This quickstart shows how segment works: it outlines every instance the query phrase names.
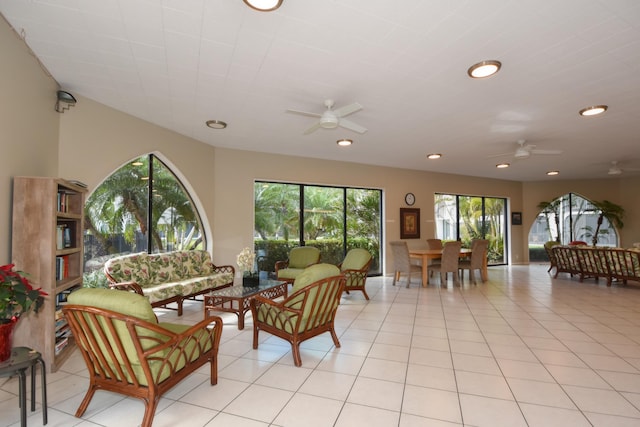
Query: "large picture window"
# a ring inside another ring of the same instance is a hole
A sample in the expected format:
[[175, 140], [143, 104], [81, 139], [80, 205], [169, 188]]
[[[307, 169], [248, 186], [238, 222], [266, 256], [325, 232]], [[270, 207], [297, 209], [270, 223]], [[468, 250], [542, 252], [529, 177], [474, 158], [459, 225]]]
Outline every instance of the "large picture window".
[[168, 167], [154, 155], [150, 154], [136, 159], [126, 164], [109, 176], [88, 198], [85, 204], [85, 260], [89, 264], [86, 269], [91, 270], [103, 263], [107, 258], [126, 253], [137, 252], [159, 253], [175, 250], [187, 250], [205, 248], [206, 244], [200, 218], [189, 195], [181, 183]]
[[507, 263], [508, 261], [505, 249], [506, 243], [507, 207], [506, 199], [480, 196], [470, 196], [447, 194], [436, 194], [434, 199], [436, 226], [436, 237], [445, 240], [461, 240], [464, 247], [470, 247], [472, 239], [489, 239], [488, 263], [494, 265]]
[[364, 248], [372, 252], [373, 260], [370, 274], [381, 274], [380, 250], [382, 215], [382, 190], [280, 183], [257, 181], [254, 190], [254, 243], [259, 270], [270, 272], [274, 270], [275, 261], [286, 260], [291, 247], [302, 245], [316, 246], [321, 252], [321, 262], [340, 264], [349, 248]]

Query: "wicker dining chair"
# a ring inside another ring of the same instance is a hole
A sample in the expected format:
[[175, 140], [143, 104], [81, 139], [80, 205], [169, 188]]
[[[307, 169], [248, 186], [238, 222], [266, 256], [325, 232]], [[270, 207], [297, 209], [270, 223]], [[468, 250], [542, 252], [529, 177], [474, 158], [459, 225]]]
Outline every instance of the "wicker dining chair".
[[488, 248], [489, 241], [485, 239], [476, 239], [472, 241], [471, 248], [471, 254], [469, 259], [460, 260], [459, 263], [460, 275], [463, 282], [464, 280], [464, 270], [469, 270], [469, 277], [473, 284], [476, 284], [475, 270], [478, 270], [481, 276], [482, 281], [484, 282], [484, 276], [482, 272], [484, 268], [484, 264]]
[[411, 277], [412, 273], [417, 273], [421, 278], [422, 270], [421, 265], [411, 263], [407, 242], [401, 241], [391, 241], [389, 243], [392, 250], [394, 268], [393, 287], [400, 279], [402, 274], [406, 274], [407, 278], [407, 283], [406, 288], [410, 287]]
[[433, 265], [432, 270], [440, 273], [440, 281], [441, 285], [446, 285], [448, 276], [448, 273], [452, 273], [454, 285], [459, 283], [459, 259], [461, 246], [461, 242], [457, 241], [452, 241], [450, 242], [446, 242], [443, 246], [441, 261], [439, 265]]

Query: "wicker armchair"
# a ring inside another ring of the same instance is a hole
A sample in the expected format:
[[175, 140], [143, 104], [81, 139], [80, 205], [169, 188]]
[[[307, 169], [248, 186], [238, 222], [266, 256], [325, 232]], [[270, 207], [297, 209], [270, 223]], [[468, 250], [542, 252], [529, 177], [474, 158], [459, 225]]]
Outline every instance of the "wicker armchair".
[[293, 283], [298, 275], [306, 268], [312, 265], [319, 263], [321, 254], [319, 249], [311, 246], [292, 247], [288, 260], [276, 261], [275, 266], [276, 275], [278, 280], [285, 281], [289, 283]]
[[459, 283], [459, 259], [461, 246], [461, 242], [457, 241], [452, 241], [444, 243], [442, 252], [441, 263], [438, 265], [434, 265], [432, 268], [434, 272], [440, 272], [440, 281], [441, 285], [446, 285], [448, 273], [452, 273], [454, 285]]
[[138, 294], [107, 289], [83, 288], [70, 294], [63, 311], [89, 371], [89, 388], [75, 415], [81, 418], [97, 390], [105, 390], [141, 399], [146, 406], [141, 426], [147, 427], [151, 426], [160, 397], [187, 376], [205, 364], [211, 363], [210, 380], [212, 385], [217, 384], [217, 354], [222, 328], [222, 319], [213, 316], [192, 326], [177, 324], [159, 323], [148, 300]]
[[299, 346], [302, 342], [325, 332], [330, 332], [331, 336], [336, 347], [341, 347], [334, 328], [334, 321], [341, 295], [344, 289], [345, 278], [336, 266], [328, 264], [317, 264], [309, 267], [296, 278], [291, 294], [285, 300], [277, 302], [257, 295], [251, 302], [251, 308], [253, 319], [253, 348], [258, 349], [258, 333], [262, 330], [290, 342], [292, 349], [294, 363], [297, 367], [302, 365]]
[[350, 291], [358, 290], [362, 291], [366, 300], [370, 300], [365, 288], [368, 272], [372, 262], [372, 256], [370, 252], [365, 249], [356, 248], [348, 251], [343, 262], [338, 265], [341, 271], [345, 276], [345, 286], [344, 290], [348, 295]]

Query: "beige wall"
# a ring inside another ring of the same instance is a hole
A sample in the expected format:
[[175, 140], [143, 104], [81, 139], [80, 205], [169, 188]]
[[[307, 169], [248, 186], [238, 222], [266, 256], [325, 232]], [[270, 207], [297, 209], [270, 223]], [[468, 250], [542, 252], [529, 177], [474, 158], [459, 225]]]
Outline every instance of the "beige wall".
[[[631, 224], [640, 210], [638, 198], [627, 195], [636, 195], [640, 178], [587, 181], [560, 181], [533, 183], [522, 183], [363, 165], [215, 148], [115, 110], [91, 100], [78, 96], [78, 104], [62, 115], [54, 111], [56, 84], [40, 67], [23, 43], [10, 30], [4, 21], [0, 21], [0, 50], [3, 55], [0, 71], [0, 87], [5, 96], [0, 104], [0, 139], [7, 161], [0, 174], [0, 196], [5, 202], [0, 210], [0, 223], [4, 230], [10, 230], [11, 177], [15, 175], [59, 176], [86, 182], [91, 192], [107, 176], [126, 162], [142, 154], [154, 152], [167, 162], [183, 181], [194, 198], [202, 214], [206, 229], [213, 233], [209, 243], [218, 264], [235, 263], [235, 257], [241, 248], [251, 244], [253, 229], [253, 181], [258, 179], [304, 183], [378, 188], [384, 190], [385, 241], [399, 239], [399, 208], [404, 206], [404, 193], [413, 192], [416, 197], [416, 207], [421, 209], [421, 240], [434, 235], [433, 208], [433, 194], [437, 192], [504, 197], [509, 199], [511, 210], [523, 212], [524, 225], [511, 227], [511, 261], [517, 263], [527, 260], [526, 237], [540, 201], [547, 200], [572, 190], [595, 200], [606, 198], [623, 205], [629, 214], [623, 234], [623, 242], [640, 241], [639, 224]], [[0, 262], [9, 261], [10, 236], [5, 232], [0, 239]], [[417, 246], [419, 241], [409, 240], [410, 246]]]
[[[520, 182], [503, 181], [372, 166], [350, 163], [301, 158], [217, 148], [215, 164], [215, 187], [216, 199], [214, 228], [215, 236], [215, 248], [223, 257], [233, 259], [242, 247], [252, 245], [253, 221], [253, 180], [269, 180], [313, 184], [339, 185], [383, 189], [384, 196], [385, 241], [399, 240], [399, 208], [404, 206], [404, 195], [408, 192], [415, 193], [416, 199], [415, 208], [421, 209], [421, 240], [406, 240], [410, 246], [425, 245], [424, 239], [434, 236], [434, 193], [438, 192], [496, 196], [509, 198], [516, 211], [522, 207]], [[522, 243], [520, 234], [514, 237], [514, 258], [522, 259]], [[387, 263], [391, 261], [388, 252], [386, 258]]]
[[58, 172], [58, 114], [54, 109], [57, 86], [56, 82], [46, 74], [24, 43], [0, 16], [0, 97], [0, 144], [2, 156], [2, 163], [0, 169], [0, 264], [10, 263], [12, 203], [12, 177], [19, 175], [41, 175], [56, 176]]

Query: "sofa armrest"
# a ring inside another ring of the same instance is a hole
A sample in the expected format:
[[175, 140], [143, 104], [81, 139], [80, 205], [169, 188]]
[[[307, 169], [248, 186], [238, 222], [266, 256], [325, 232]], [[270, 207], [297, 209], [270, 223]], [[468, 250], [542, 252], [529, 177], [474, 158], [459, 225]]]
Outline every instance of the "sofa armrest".
[[218, 266], [212, 264], [214, 273], [231, 273], [234, 277], [235, 275], [235, 269], [232, 265], [228, 265]]
[[113, 289], [128, 291], [132, 291], [140, 295], [144, 295], [143, 290], [141, 286], [135, 282], [122, 282], [120, 283], [109, 283], [109, 287]]

